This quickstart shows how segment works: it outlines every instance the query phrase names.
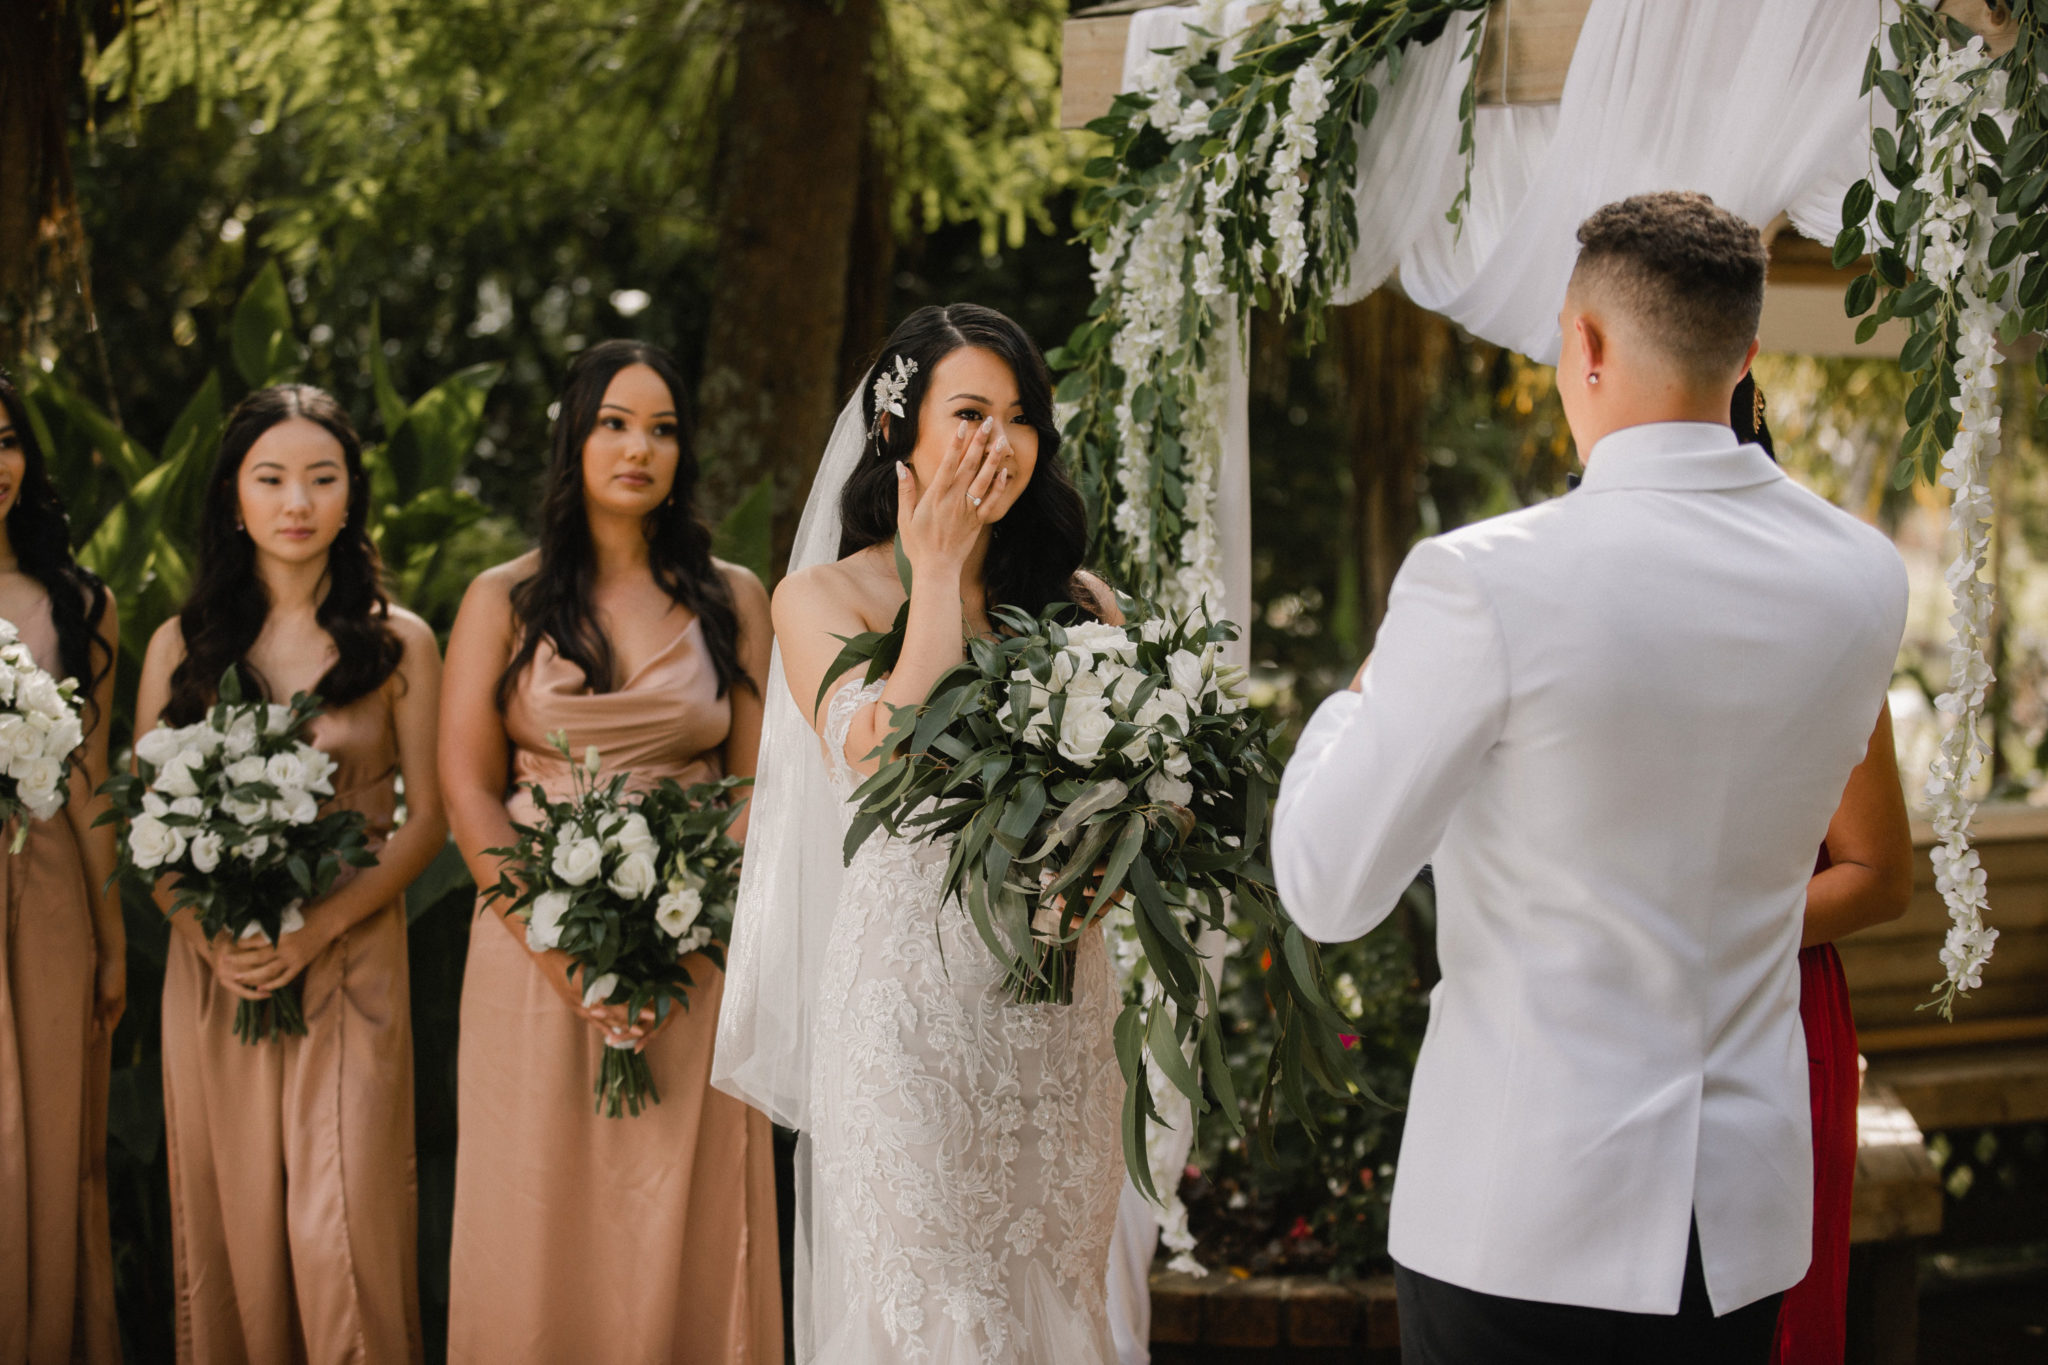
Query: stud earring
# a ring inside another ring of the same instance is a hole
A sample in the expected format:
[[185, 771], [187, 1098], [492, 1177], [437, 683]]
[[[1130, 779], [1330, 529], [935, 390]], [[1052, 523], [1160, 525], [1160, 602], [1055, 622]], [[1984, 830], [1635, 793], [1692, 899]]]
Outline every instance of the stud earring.
[[1589, 373], [1586, 378], [1586, 381], [1589, 386], [1597, 386], [1600, 380], [1599, 372], [1595, 371]]

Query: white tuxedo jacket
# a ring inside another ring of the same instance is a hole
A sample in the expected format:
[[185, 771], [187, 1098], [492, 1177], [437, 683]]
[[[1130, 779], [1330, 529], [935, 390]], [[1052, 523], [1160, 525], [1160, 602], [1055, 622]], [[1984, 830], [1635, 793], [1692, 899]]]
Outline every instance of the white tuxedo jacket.
[[1808, 1082], [1795, 966], [1807, 885], [1828, 824], [1879, 716], [1902, 632], [1908, 594], [1903, 566], [1887, 538], [1788, 480], [1763, 452], [1716, 425], [1665, 422], [1623, 430], [1596, 444], [1576, 493], [1420, 543], [1401, 568], [1360, 694], [1340, 692], [1317, 709], [1286, 772], [1275, 818], [1275, 866], [1283, 901], [1305, 932], [1325, 942], [1355, 938], [1382, 921], [1424, 862], [1434, 862], [1441, 970], [1412, 1088], [1392, 1208], [1390, 1252], [1405, 1267], [1472, 1290], [1524, 1299], [1666, 1315], [1678, 1311], [1690, 1220], [1697, 1218], [1706, 1283], [1718, 1314], [1795, 1284], [1807, 1268], [1812, 1211]]

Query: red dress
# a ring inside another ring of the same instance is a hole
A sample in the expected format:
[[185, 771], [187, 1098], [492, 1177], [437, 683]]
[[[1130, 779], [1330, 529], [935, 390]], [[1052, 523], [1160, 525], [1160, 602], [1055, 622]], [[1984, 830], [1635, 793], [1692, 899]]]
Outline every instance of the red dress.
[[1809, 1060], [1814, 1178], [1814, 1216], [1811, 1265], [1805, 1277], [1787, 1293], [1781, 1307], [1772, 1365], [1840, 1365], [1844, 1358], [1850, 1215], [1857, 1141], [1856, 1123], [1859, 1082], [1858, 1045], [1843, 968], [1833, 944], [1823, 944], [1800, 951], [1801, 1011]]

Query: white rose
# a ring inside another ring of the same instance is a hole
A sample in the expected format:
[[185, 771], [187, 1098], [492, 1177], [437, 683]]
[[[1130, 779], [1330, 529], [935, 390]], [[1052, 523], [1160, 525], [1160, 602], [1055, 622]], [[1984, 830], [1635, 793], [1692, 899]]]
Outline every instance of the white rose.
[[220, 835], [212, 831], [204, 831], [191, 839], [189, 851], [193, 866], [201, 873], [211, 873], [218, 865], [224, 852], [224, 841]]
[[295, 752], [305, 771], [304, 785], [310, 790], [323, 795], [333, 795], [331, 780], [338, 769], [338, 764], [333, 758], [323, 751], [308, 745], [300, 745]]
[[1092, 660], [1063, 649], [1052, 656], [1048, 689], [1054, 693], [1063, 692], [1078, 670], [1087, 666]]
[[19, 639], [18, 628], [10, 621], [0, 617], [0, 645], [11, 645]]
[[1110, 731], [1116, 723], [1109, 713], [1107, 704], [1101, 697], [1077, 696], [1070, 694], [1062, 715], [1058, 744], [1060, 754], [1077, 763], [1091, 763], [1099, 758]]
[[[0, 702], [11, 704], [14, 699], [16, 689], [20, 680], [20, 674], [15, 667], [0, 666]], [[3, 662], [10, 665], [13, 660], [7, 659]]]
[[679, 950], [684, 953], [696, 951], [708, 945], [714, 936], [712, 928], [707, 925], [699, 925], [679, 941]]
[[229, 783], [237, 787], [265, 781], [267, 777], [267, 766], [261, 755], [249, 754], [229, 763], [223, 771]]
[[658, 902], [655, 916], [658, 926], [673, 939], [681, 940], [701, 913], [702, 901], [699, 892], [685, 887], [671, 886]]
[[1142, 725], [1158, 728], [1165, 719], [1170, 718], [1177, 724], [1179, 734], [1186, 735], [1189, 723], [1189, 700], [1175, 689], [1161, 689], [1154, 692], [1139, 709], [1134, 719]]
[[15, 704], [18, 709], [54, 718], [64, 713], [67, 708], [57, 684], [48, 674], [39, 671], [23, 678], [17, 690]]
[[572, 886], [582, 886], [596, 876], [600, 869], [603, 859], [603, 846], [595, 839], [584, 837], [561, 841], [557, 844], [552, 860], [552, 870], [557, 877]]
[[68, 755], [82, 743], [83, 731], [79, 720], [74, 716], [67, 715], [56, 721], [51, 727], [46, 737], [46, 752]]
[[1165, 618], [1156, 616], [1145, 619], [1139, 626], [1141, 638], [1148, 643], [1159, 643], [1166, 638], [1170, 630], [1170, 625]]
[[149, 869], [177, 861], [185, 851], [185, 837], [152, 816], [144, 815], [136, 819], [130, 827], [129, 844], [131, 859], [138, 868]]
[[268, 804], [260, 799], [243, 799], [230, 796], [220, 799], [220, 809], [234, 822], [243, 826], [253, 826], [264, 820], [268, 811]]
[[558, 946], [561, 938], [562, 921], [572, 902], [568, 893], [560, 891], [548, 891], [538, 896], [530, 907], [527, 934], [528, 946], [535, 951], [544, 951]]
[[256, 747], [258, 735], [257, 724], [253, 714], [244, 712], [236, 715], [230, 723], [222, 741], [224, 749], [230, 758], [238, 758], [251, 753]]
[[1104, 672], [1090, 661], [1088, 665], [1077, 670], [1066, 684], [1066, 694], [1076, 697], [1103, 697], [1106, 692]]
[[168, 804], [168, 813], [189, 817], [202, 817], [205, 812], [205, 804], [200, 797], [180, 797]]
[[1146, 791], [1148, 798], [1155, 802], [1186, 807], [1193, 799], [1192, 783], [1171, 777], [1163, 773], [1156, 773], [1146, 781]]
[[270, 842], [268, 836], [259, 834], [252, 837], [234, 849], [236, 856], [250, 863], [254, 863], [263, 858], [269, 850]]
[[607, 1004], [609, 996], [618, 984], [617, 973], [606, 973], [589, 983], [582, 1001], [587, 1009]]
[[154, 785], [161, 792], [174, 798], [200, 795], [195, 778], [191, 756], [182, 750], [158, 771]]
[[283, 909], [280, 922], [280, 936], [298, 932], [304, 928], [305, 920], [301, 909], [303, 902], [295, 899]]
[[270, 736], [281, 736], [287, 734], [290, 729], [291, 710], [289, 706], [273, 703], [266, 705], [264, 731]]
[[1169, 675], [1174, 689], [1193, 702], [1199, 701], [1208, 686], [1209, 672], [1207, 658], [1184, 649], [1175, 651], [1167, 660]]
[[1082, 650], [1094, 655], [1119, 659], [1127, 664], [1136, 660], [1136, 644], [1124, 628], [1103, 622], [1088, 622], [1065, 629], [1065, 636], [1068, 647]]
[[141, 799], [143, 808], [146, 814], [160, 819], [169, 812], [170, 806], [159, 794], [149, 791], [145, 791]]
[[57, 788], [56, 781], [59, 772], [54, 770], [48, 774], [37, 773], [38, 777], [48, 776], [49, 781], [24, 781], [17, 789], [17, 796], [36, 819], [49, 819], [63, 806], [63, 796]]
[[223, 743], [223, 737], [209, 725], [200, 724], [184, 728], [180, 733], [185, 735], [181, 745], [205, 758], [210, 758], [220, 751]]
[[305, 762], [295, 753], [286, 752], [272, 755], [263, 766], [265, 775], [269, 782], [283, 790], [301, 789], [309, 785]]
[[1120, 710], [1127, 711], [1137, 692], [1148, 678], [1144, 672], [1120, 663], [1111, 663], [1099, 672], [1105, 677], [1105, 692]]
[[645, 855], [650, 862], [659, 854], [659, 847], [644, 816], [637, 812], [629, 812], [612, 840], [615, 846], [623, 853], [629, 855]]
[[658, 881], [655, 865], [651, 856], [646, 853], [636, 852], [628, 855], [622, 860], [609, 879], [608, 884], [615, 893], [630, 901], [638, 901], [651, 894]]
[[42, 733], [17, 714], [0, 715], [0, 763], [11, 763], [17, 760], [29, 760], [40, 755], [43, 748]]
[[1185, 778], [1191, 770], [1192, 765], [1190, 757], [1185, 751], [1177, 746], [1170, 746], [1167, 757], [1163, 765], [1164, 770], [1169, 777]]
[[181, 731], [168, 727], [159, 726], [136, 740], [134, 747], [136, 757], [154, 768], [160, 767], [184, 747], [181, 738]]
[[310, 792], [301, 789], [283, 792], [279, 798], [268, 805], [273, 818], [289, 825], [299, 826], [313, 823], [319, 818], [318, 801]]

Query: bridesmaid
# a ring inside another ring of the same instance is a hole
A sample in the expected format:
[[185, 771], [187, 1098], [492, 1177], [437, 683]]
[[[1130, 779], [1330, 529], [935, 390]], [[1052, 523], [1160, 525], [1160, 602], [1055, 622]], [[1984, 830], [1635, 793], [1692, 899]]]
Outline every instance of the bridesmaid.
[[[380, 858], [305, 910], [305, 926], [274, 945], [207, 940], [189, 911], [174, 915], [162, 1010], [165, 1113], [175, 1246], [177, 1358], [188, 1365], [419, 1361], [423, 1355], [417, 1289], [412, 1063], [404, 890], [445, 844], [434, 744], [440, 663], [433, 634], [421, 619], [388, 603], [366, 524], [369, 490], [356, 434], [333, 397], [307, 385], [282, 385], [251, 394], [230, 414], [206, 497], [195, 583], [182, 612], [158, 629], [148, 647], [138, 698], [136, 732], [200, 720], [228, 666], [238, 668], [246, 694], [281, 700], [305, 690], [324, 702], [310, 739], [339, 763], [331, 805], [363, 811]], [[249, 1046], [230, 1027], [238, 1001], [261, 998], [299, 979], [308, 1033]]]
[[71, 558], [67, 521], [16, 389], [0, 376], [0, 617], [14, 624], [40, 667], [56, 678], [77, 678], [84, 740], [75, 753], [67, 801], [60, 816], [32, 823], [20, 852], [9, 853], [16, 826], [0, 826], [0, 1361], [56, 1365], [119, 1360], [104, 1159], [110, 1037], [125, 1005], [125, 935], [118, 893], [104, 890], [115, 863], [112, 826], [92, 827], [106, 803], [94, 794], [106, 775], [117, 632], [115, 605], [105, 586]]
[[[562, 953], [529, 951], [521, 924], [480, 898], [463, 985], [458, 1080], [459, 1134], [451, 1274], [449, 1359], [457, 1365], [510, 1365], [514, 1362], [780, 1362], [783, 1354], [770, 1124], [764, 1116], [707, 1084], [724, 976], [693, 956], [691, 1005], [654, 1028], [614, 1007], [584, 1008]], [[469, 589], [450, 641], [440, 745], [454, 835], [480, 887], [496, 884], [499, 864], [485, 851], [512, 842], [512, 822], [533, 817], [525, 782], [566, 794], [570, 773], [546, 736], [565, 730], [575, 753], [596, 745], [607, 773], [628, 771], [635, 786], [671, 776], [685, 783], [755, 772], [770, 642], [768, 596], [751, 572], [713, 559], [692, 501], [698, 471], [681, 423], [683, 383], [669, 355], [653, 346], [611, 340], [583, 352], [572, 365], [556, 418], [538, 550], [481, 574]], [[662, 1101], [634, 1118], [595, 1116], [593, 1088], [606, 1035], [632, 1039], [648, 1059]]]
[[[1799, 961], [1802, 1021], [1808, 1053], [1814, 1174], [1813, 1253], [1807, 1276], [1785, 1294], [1772, 1353], [1774, 1365], [1840, 1365], [1846, 1349], [1846, 1298], [1860, 1072], [1857, 1041], [1846, 980], [1834, 942], [1858, 930], [1898, 918], [1907, 909], [1913, 881], [1913, 851], [1888, 706], [1882, 709], [1863, 762], [1853, 771], [1829, 828], [1809, 885]], [[1776, 459], [1762, 399], [1751, 377], [1745, 377], [1732, 398], [1731, 423], [1739, 438], [1759, 444]]]

